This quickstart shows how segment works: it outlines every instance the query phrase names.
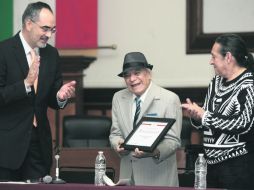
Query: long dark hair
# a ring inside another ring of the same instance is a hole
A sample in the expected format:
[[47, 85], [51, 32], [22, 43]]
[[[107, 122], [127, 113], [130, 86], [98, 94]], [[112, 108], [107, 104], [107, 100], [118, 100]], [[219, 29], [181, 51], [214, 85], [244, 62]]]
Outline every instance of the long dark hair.
[[249, 52], [245, 42], [241, 37], [235, 34], [223, 34], [216, 38], [215, 42], [221, 45], [220, 54], [223, 56], [225, 56], [227, 52], [230, 52], [235, 58], [239, 66], [240, 66], [244, 67], [254, 72], [254, 60], [252, 54]]

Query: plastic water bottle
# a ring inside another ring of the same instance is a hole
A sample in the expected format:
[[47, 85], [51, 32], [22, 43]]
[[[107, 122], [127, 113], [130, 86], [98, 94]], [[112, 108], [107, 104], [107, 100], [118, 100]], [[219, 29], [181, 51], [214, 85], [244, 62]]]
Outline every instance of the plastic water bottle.
[[105, 185], [103, 179], [104, 174], [105, 176], [106, 170], [106, 159], [103, 153], [103, 151], [99, 151], [97, 157], [96, 155], [95, 166], [95, 181], [94, 181], [96, 186], [103, 186]]
[[204, 157], [204, 154], [202, 153], [201, 152], [198, 156], [198, 157], [195, 163], [195, 177], [194, 188], [197, 189], [206, 189], [206, 183], [207, 167], [207, 163]]

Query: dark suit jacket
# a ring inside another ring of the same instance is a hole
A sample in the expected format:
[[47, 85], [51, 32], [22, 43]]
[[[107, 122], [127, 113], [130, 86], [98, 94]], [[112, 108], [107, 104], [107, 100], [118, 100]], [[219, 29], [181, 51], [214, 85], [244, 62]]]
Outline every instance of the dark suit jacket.
[[19, 168], [21, 165], [27, 152], [31, 135], [34, 114], [36, 114], [40, 142], [43, 153], [43, 158], [49, 170], [52, 160], [52, 143], [51, 132], [47, 115], [47, 108], [50, 107], [55, 109], [59, 108], [56, 97], [56, 93], [60, 88], [62, 84], [62, 79], [60, 69], [58, 52], [55, 48], [49, 45], [40, 49], [40, 66], [38, 82], [37, 94], [35, 94], [33, 88], [31, 93], [27, 94], [24, 85], [24, 80], [28, 74], [29, 68], [24, 49], [20, 39], [19, 34], [15, 35], [15, 36], [0, 43], [0, 167], [15, 169]]

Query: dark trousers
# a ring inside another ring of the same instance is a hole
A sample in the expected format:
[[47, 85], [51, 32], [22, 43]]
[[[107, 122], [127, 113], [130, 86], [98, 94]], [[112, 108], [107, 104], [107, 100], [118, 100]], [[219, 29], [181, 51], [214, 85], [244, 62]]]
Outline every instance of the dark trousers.
[[21, 167], [16, 170], [5, 168], [0, 167], [0, 180], [5, 181], [24, 181], [29, 179], [30, 180], [38, 180], [38, 179], [43, 177], [48, 174], [48, 173], [42, 158], [42, 154], [39, 142], [38, 134], [38, 129], [34, 127], [33, 127], [32, 131], [32, 135], [29, 148], [26, 156], [23, 163], [22, 163]]
[[207, 182], [207, 187], [212, 188], [217, 188], [238, 189], [253, 189], [254, 187], [254, 153], [249, 153], [249, 154], [230, 159], [217, 164], [212, 165], [208, 165]]

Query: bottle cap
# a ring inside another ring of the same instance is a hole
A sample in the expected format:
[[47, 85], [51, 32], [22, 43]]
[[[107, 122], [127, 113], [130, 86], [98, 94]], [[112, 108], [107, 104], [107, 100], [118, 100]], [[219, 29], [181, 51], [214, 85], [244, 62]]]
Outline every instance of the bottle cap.
[[204, 154], [202, 153], [197, 154], [200, 156], [204, 156]]

